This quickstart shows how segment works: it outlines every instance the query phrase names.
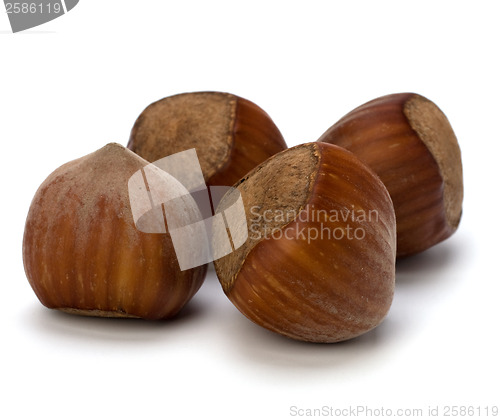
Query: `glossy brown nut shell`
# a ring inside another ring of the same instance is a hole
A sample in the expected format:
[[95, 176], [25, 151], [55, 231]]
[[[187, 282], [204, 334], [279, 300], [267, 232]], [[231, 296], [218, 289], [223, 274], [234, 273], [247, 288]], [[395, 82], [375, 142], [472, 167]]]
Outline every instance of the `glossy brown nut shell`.
[[255, 169], [236, 186], [241, 194], [246, 211], [249, 237], [245, 245], [232, 254], [215, 261], [215, 269], [225, 293], [237, 308], [252, 321], [270, 330], [297, 340], [316, 342], [334, 342], [346, 340], [360, 335], [379, 325], [389, 311], [394, 291], [396, 233], [394, 209], [388, 192], [378, 177], [351, 153], [339, 147], [322, 143], [310, 143], [289, 149], [274, 156]]
[[318, 141], [338, 145], [351, 151], [379, 175], [390, 193], [394, 203], [397, 221], [397, 256], [402, 257], [419, 253], [448, 238], [455, 232], [461, 219], [463, 195], [463, 180], [460, 148], [450, 123], [442, 111], [432, 101], [413, 93], [401, 93], [378, 98], [358, 107], [346, 115], [324, 133]]
[[128, 147], [146, 160], [153, 162], [172, 154], [192, 148], [196, 150], [207, 185], [232, 185], [242, 178], [245, 174], [271, 156], [287, 148], [282, 135], [267, 113], [255, 104], [245, 99], [232, 94], [219, 92], [191, 92], [167, 97], [148, 106], [138, 118], [132, 130]]
[[131, 211], [128, 192], [128, 179], [149, 163], [127, 149], [117, 144], [110, 144], [93, 153], [68, 163], [55, 170], [40, 186], [34, 197], [28, 214], [24, 233], [23, 256], [26, 275], [39, 300], [47, 307], [82, 315], [109, 317], [135, 317], [147, 319], [165, 319], [177, 314], [202, 285], [206, 272], [206, 266], [180, 271], [170, 236], [166, 234], [147, 234], [136, 229]]

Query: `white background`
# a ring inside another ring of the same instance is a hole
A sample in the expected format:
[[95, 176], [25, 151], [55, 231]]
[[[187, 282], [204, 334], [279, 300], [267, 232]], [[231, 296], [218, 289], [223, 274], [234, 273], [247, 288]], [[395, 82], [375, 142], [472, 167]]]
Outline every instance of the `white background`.
[[[2, 335], [0, 366], [0, 419], [193, 419], [197, 418], [288, 419], [297, 409], [360, 406], [390, 410], [437, 407], [443, 415], [446, 406], [479, 406], [484, 419], [487, 407], [500, 404], [499, 277], [498, 179], [500, 70], [499, 59], [500, 24], [497, 2], [408, 2], [262, 1], [242, 2], [83, 0], [64, 17], [24, 33], [12, 34], [1, 4], [0, 38], [1, 246], [0, 318]], [[411, 90], [432, 99], [445, 111], [455, 130], [462, 149], [465, 180], [464, 216], [458, 232], [450, 239], [423, 254], [398, 264], [396, 297], [388, 317], [380, 327], [356, 340], [334, 345], [316, 345], [290, 341], [248, 322], [224, 296], [213, 272], [180, 317], [167, 323], [79, 318], [46, 309], [38, 302], [24, 275], [21, 248], [25, 218], [34, 192], [47, 175], [61, 164], [94, 151], [110, 141], [125, 144], [135, 119], [146, 105], [169, 94], [198, 90], [225, 90], [255, 101], [271, 115], [290, 145], [316, 140], [331, 124], [354, 107], [381, 95]]]

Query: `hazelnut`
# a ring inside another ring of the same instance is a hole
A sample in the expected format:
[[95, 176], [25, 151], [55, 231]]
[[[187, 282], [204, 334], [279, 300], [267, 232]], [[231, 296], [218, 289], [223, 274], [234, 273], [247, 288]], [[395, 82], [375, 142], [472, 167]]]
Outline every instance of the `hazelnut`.
[[457, 230], [462, 215], [463, 187], [462, 165], [460, 149], [454, 132], [446, 116], [433, 102], [417, 94], [411, 93], [401, 93], [381, 97], [366, 103], [348, 113], [322, 135], [318, 141], [334, 144], [350, 150], [379, 176], [389, 191], [394, 204], [397, 222], [397, 256], [402, 257], [419, 253], [448, 238]]
[[192, 148], [196, 150], [207, 185], [232, 185], [257, 165], [276, 153], [286, 149], [286, 144], [279, 130], [266, 112], [250, 101], [228, 93], [214, 92], [195, 92], [175, 95], [160, 100], [148, 106], [138, 118], [132, 130], [128, 148], [150, 162], [156, 161], [166, 156]]
[[[201, 286], [206, 273], [206, 265], [183, 271], [180, 270], [169, 234], [150, 234], [141, 232], [135, 226], [129, 199], [128, 182], [132, 175], [146, 166], [147, 162], [129, 150], [117, 144], [110, 144], [95, 152], [66, 164], [55, 170], [40, 186], [34, 197], [28, 213], [23, 240], [23, 258], [26, 275], [36, 295], [45, 306], [76, 314], [107, 317], [137, 317], [147, 319], [163, 319], [173, 316], [185, 305]], [[182, 187], [174, 178], [170, 176], [172, 190], [181, 191]], [[195, 204], [186, 202], [187, 211], [196, 211]], [[169, 175], [157, 169], [158, 176]]]
[[[396, 228], [393, 205], [387, 190], [379, 178], [350, 152], [339, 147], [323, 143], [309, 143], [288, 149], [273, 156], [253, 170], [234, 187], [241, 193], [246, 212], [249, 235], [247, 242], [233, 253], [214, 262], [215, 269], [225, 294], [246, 317], [263, 327], [294, 339], [315, 342], [337, 342], [358, 336], [377, 326], [387, 314], [393, 298], [395, 277]], [[222, 211], [232, 200], [230, 192], [219, 204], [218, 211]]]

